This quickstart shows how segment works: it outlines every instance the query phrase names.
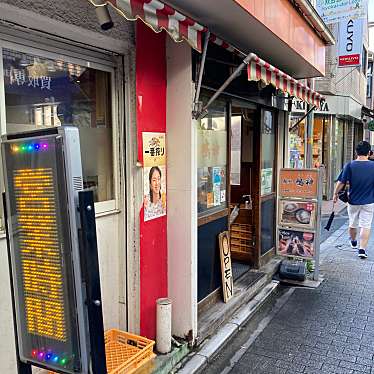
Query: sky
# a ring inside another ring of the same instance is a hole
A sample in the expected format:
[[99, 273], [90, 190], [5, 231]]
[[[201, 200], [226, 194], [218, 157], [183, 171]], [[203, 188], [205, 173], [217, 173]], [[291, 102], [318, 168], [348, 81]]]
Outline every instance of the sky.
[[368, 13], [369, 22], [374, 22], [374, 0], [369, 0]]

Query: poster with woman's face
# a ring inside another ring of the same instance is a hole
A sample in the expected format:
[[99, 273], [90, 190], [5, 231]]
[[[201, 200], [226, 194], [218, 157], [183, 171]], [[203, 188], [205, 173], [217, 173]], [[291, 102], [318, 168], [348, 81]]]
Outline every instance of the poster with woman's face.
[[153, 167], [148, 167], [144, 168], [144, 220], [147, 221], [159, 217], [166, 215], [166, 189], [165, 176], [166, 170], [165, 166], [155, 166]]
[[166, 215], [166, 160], [165, 137], [165, 133], [143, 133], [143, 159], [144, 185], [143, 189], [144, 193], [144, 221], [147, 221]]

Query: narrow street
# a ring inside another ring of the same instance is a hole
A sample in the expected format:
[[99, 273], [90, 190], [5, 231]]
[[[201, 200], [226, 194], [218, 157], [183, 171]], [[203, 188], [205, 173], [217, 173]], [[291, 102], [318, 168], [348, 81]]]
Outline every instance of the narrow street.
[[320, 287], [314, 290], [302, 288], [282, 287], [280, 296], [267, 312], [261, 315], [253, 328], [250, 322], [210, 365], [204, 374], [223, 373], [267, 373], [295, 374], [299, 373], [322, 374], [336, 373], [345, 374], [374, 373], [374, 276], [374, 233], [369, 242], [368, 260], [360, 260], [348, 243], [347, 222], [328, 238], [321, 246], [321, 270], [324, 280]]
[[[354, 207], [348, 209], [363, 228], [370, 228], [374, 193], [374, 0], [58, 0], [0, 0], [0, 183], [2, 191], [0, 219], [0, 374], [126, 374], [347, 373], [374, 373], [374, 232], [370, 241], [367, 260], [360, 260], [348, 241], [346, 200]], [[284, 258], [297, 259], [298, 264], [282, 264], [302, 282], [281, 282], [278, 271]], [[335, 218], [329, 231], [324, 230], [333, 210]], [[311, 273], [318, 260], [319, 272]]]

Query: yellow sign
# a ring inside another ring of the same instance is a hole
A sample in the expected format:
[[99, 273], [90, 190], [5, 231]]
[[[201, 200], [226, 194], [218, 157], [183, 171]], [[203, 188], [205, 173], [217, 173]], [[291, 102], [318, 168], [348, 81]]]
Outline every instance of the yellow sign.
[[19, 238], [25, 301], [27, 328], [29, 333], [65, 342], [67, 338], [64, 310], [64, 303], [62, 270], [56, 216], [55, 187], [52, 168], [38, 168], [36, 169], [23, 169], [14, 171], [13, 177], [18, 218]]
[[166, 164], [166, 154], [165, 137], [165, 133], [153, 133], [143, 132], [143, 166], [145, 167], [162, 166]]

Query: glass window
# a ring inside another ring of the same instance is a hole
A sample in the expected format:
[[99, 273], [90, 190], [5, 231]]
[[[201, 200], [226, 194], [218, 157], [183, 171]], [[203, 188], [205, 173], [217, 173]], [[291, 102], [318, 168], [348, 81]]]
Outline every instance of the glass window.
[[231, 118], [231, 153], [230, 166], [231, 164], [230, 171], [230, 185], [240, 185], [241, 159], [241, 132], [242, 116], [234, 115]]
[[227, 187], [227, 180], [226, 176], [227, 168], [227, 140], [226, 113], [225, 104], [221, 106], [217, 106], [209, 110], [209, 114], [204, 118], [197, 122], [197, 147], [198, 165], [197, 169], [198, 187], [198, 211], [199, 215], [203, 215], [215, 212], [227, 207], [226, 197]]
[[368, 54], [366, 49], [363, 45], [362, 52], [362, 62], [361, 60], [362, 67], [361, 65], [362, 72], [365, 76], [367, 72], [367, 58]]
[[275, 130], [273, 120], [273, 116], [272, 112], [268, 111], [263, 111], [263, 119], [261, 133], [261, 175], [261, 195], [265, 195], [274, 192], [274, 168], [276, 156], [275, 153]]
[[[289, 123], [289, 168], [304, 168], [304, 135], [305, 123], [306, 119], [302, 120], [297, 126], [296, 123], [300, 120], [300, 116], [291, 116]], [[325, 121], [323, 116], [318, 116], [314, 115], [313, 136], [313, 167], [320, 167], [323, 162], [323, 147], [324, 125]]]
[[10, 133], [66, 125], [73, 125], [79, 127], [84, 181], [84, 187], [94, 190], [95, 201], [114, 200], [111, 100], [111, 80], [110, 73], [59, 60], [54, 60], [30, 54], [22, 53], [13, 50], [3, 49], [3, 62], [5, 90], [6, 120], [6, 132]]
[[290, 116], [289, 125], [289, 168], [303, 168], [304, 162], [304, 133], [305, 119], [298, 124], [297, 123], [300, 118], [299, 116]]
[[332, 152], [333, 163], [335, 164], [335, 169], [333, 174], [336, 178], [338, 176], [340, 172], [343, 167], [344, 145], [344, 121], [337, 119], [336, 123], [335, 124], [335, 131]]
[[372, 97], [372, 93], [373, 77], [373, 61], [369, 61], [368, 63], [367, 80], [367, 97], [370, 98]]

